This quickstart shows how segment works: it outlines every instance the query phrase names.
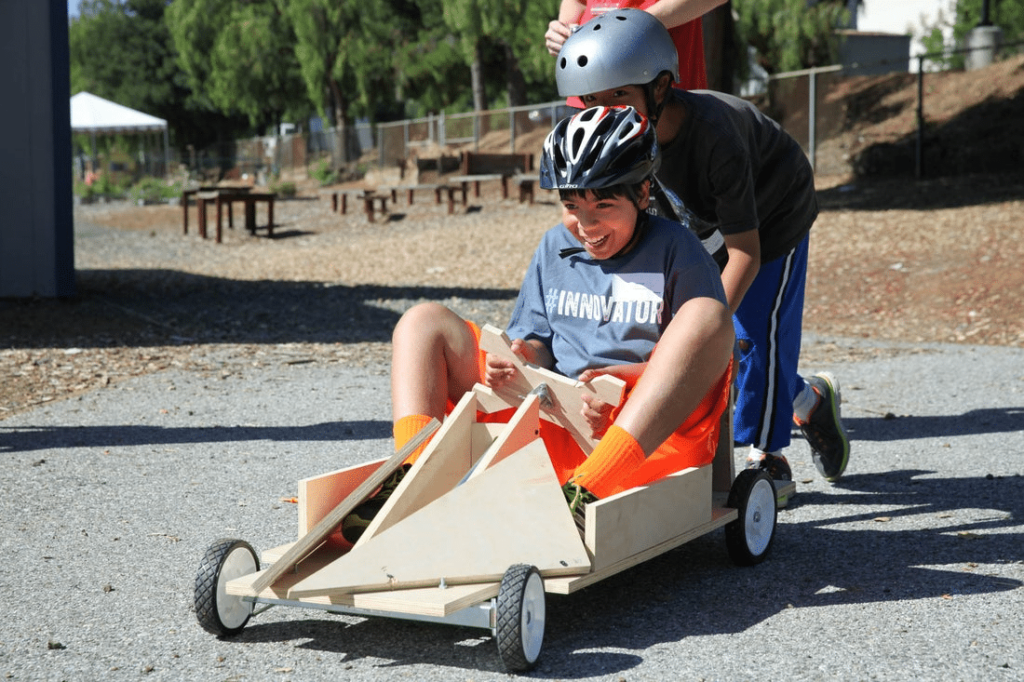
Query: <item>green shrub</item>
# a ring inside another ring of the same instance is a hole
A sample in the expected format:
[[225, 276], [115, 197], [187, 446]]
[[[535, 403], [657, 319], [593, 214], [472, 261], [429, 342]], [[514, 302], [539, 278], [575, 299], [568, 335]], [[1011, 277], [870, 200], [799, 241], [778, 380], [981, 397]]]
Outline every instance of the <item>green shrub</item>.
[[126, 192], [130, 201], [160, 202], [167, 199], [178, 198], [181, 194], [181, 184], [177, 182], [170, 182], [152, 177], [144, 177]]
[[294, 182], [282, 182], [278, 183], [270, 184], [270, 190], [282, 198], [288, 198], [295, 197], [297, 193], [297, 189]]
[[329, 158], [323, 158], [317, 162], [313, 169], [310, 173], [311, 177], [318, 181], [321, 186], [330, 185], [336, 181], [336, 173], [331, 167]]

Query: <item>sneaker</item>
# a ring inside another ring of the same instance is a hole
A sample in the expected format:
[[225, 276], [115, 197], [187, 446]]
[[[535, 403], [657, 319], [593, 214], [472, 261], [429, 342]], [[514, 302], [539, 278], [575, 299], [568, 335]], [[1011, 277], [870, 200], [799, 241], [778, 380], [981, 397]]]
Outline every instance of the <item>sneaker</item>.
[[401, 482], [412, 465], [406, 464], [400, 467], [385, 480], [378, 492], [359, 505], [343, 519], [341, 527], [342, 536], [350, 543], [355, 544], [359, 539]]
[[759, 468], [765, 471], [773, 480], [780, 481], [792, 481], [792, 471], [785, 456], [768, 453], [762, 453], [759, 458], [752, 455], [748, 456], [746, 466], [747, 469]]
[[598, 499], [596, 496], [581, 486], [575, 484], [570, 481], [566, 483], [562, 486], [562, 490], [577, 527], [581, 534], [585, 532], [585, 510], [587, 504]]
[[807, 422], [802, 422], [794, 417], [794, 421], [800, 428], [811, 448], [814, 463], [820, 474], [827, 480], [831, 482], [837, 481], [847, 467], [849, 452], [849, 441], [841, 420], [841, 392], [838, 380], [828, 372], [805, 378], [821, 399], [810, 415]]
[[[746, 469], [760, 469], [766, 472], [773, 481], [792, 481], [792, 471], [785, 456], [768, 453], [760, 453], [759, 456], [748, 455]], [[781, 509], [788, 505], [791, 495], [777, 497], [777, 507]]]

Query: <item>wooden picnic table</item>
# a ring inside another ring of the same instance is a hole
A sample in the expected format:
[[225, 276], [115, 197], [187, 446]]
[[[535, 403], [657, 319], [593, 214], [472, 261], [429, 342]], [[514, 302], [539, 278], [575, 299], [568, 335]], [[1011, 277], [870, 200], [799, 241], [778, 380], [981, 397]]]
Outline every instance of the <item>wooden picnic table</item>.
[[[248, 186], [231, 186], [208, 185], [190, 189], [184, 189], [182, 192], [181, 202], [183, 213], [183, 233], [188, 235], [189, 219], [188, 215], [190, 199], [200, 193], [217, 192], [226, 192], [245, 193], [250, 192], [252, 188]], [[228, 207], [229, 213], [229, 222], [232, 219], [230, 203]], [[205, 233], [201, 235], [205, 237]]]
[[206, 208], [209, 203], [214, 203], [216, 208], [216, 223], [215, 242], [222, 243], [222, 207], [227, 204], [228, 212], [228, 226], [233, 229], [232, 202], [240, 202], [244, 203], [244, 214], [245, 228], [252, 234], [256, 234], [256, 204], [260, 202], [266, 203], [268, 219], [267, 224], [268, 236], [273, 238], [273, 210], [276, 194], [271, 192], [236, 192], [232, 190], [225, 191], [219, 190], [204, 192], [200, 191], [195, 194], [197, 203], [199, 232], [200, 236], [205, 239], [207, 235], [207, 217]]

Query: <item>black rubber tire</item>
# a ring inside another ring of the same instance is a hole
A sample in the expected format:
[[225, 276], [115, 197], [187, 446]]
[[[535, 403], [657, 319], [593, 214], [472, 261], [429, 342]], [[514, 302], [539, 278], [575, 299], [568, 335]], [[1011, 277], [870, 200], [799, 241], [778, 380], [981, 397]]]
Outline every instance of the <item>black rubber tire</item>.
[[241, 597], [228, 596], [224, 592], [224, 586], [229, 580], [259, 571], [259, 560], [256, 552], [251, 545], [244, 541], [235, 539], [219, 539], [208, 548], [200, 563], [195, 582], [194, 595], [194, 604], [197, 620], [204, 630], [219, 637], [228, 637], [238, 634], [246, 625], [252, 613], [252, 603], [243, 601]]
[[519, 563], [510, 567], [502, 578], [496, 604], [496, 628], [495, 635], [500, 657], [506, 669], [512, 672], [524, 672], [534, 668], [542, 650], [545, 621], [545, 604], [543, 580], [537, 567]]
[[764, 560], [770, 551], [774, 537], [777, 518], [777, 508], [775, 488], [771, 478], [763, 471], [755, 469], [746, 469], [739, 472], [730, 489], [727, 506], [738, 509], [738, 518], [725, 526], [725, 534], [728, 553], [735, 564], [742, 566], [749, 566], [757, 564]]

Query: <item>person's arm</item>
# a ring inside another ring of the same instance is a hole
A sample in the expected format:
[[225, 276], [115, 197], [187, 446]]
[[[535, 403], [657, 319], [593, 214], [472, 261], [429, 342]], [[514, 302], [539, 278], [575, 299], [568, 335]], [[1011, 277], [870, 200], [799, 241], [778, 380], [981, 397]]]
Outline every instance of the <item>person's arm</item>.
[[734, 339], [733, 321], [727, 307], [715, 298], [701, 297], [687, 301], [670, 322], [644, 372], [616, 418], [615, 424], [633, 436], [647, 457], [654, 452], [693, 412], [722, 375], [732, 355]]
[[586, 0], [562, 0], [557, 20], [550, 21], [545, 37], [545, 43], [550, 55], [557, 56], [562, 46], [571, 33], [574, 26], [579, 24], [580, 19], [586, 7]]
[[663, 25], [670, 29], [701, 17], [708, 12], [723, 4], [726, 0], [660, 0], [646, 8], [647, 12], [659, 19]]
[[730, 311], [735, 314], [745, 294], [758, 273], [760, 265], [760, 239], [758, 230], [755, 229], [736, 234], [723, 235], [729, 257], [725, 268], [721, 274], [723, 285], [729, 305]]

